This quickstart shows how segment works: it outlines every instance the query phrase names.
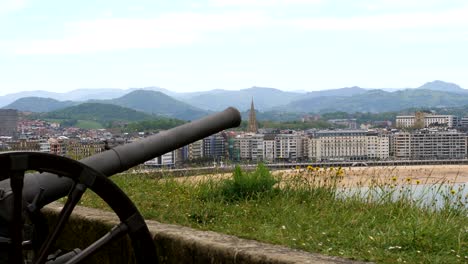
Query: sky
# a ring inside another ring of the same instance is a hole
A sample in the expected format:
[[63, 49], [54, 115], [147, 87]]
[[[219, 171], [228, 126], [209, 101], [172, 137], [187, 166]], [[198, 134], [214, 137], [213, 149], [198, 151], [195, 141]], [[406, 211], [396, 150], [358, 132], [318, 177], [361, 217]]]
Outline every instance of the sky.
[[73, 1], [51, 0], [0, 0], [0, 95], [21, 91], [42, 90], [62, 92], [85, 88], [138, 88], [156, 86], [179, 92], [201, 91], [215, 89], [237, 90], [252, 87], [270, 87], [288, 91], [311, 91], [356, 86], [367, 88], [396, 88], [417, 87], [429, 81], [440, 80], [455, 83], [468, 90], [468, 0], [216, 0], [187, 1], [183, 0], [139, 0], [127, 1], [115, 0]]

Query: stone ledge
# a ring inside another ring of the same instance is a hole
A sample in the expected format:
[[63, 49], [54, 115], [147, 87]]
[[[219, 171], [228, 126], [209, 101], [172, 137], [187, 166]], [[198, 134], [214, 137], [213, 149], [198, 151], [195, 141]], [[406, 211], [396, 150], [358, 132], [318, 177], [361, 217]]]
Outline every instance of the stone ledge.
[[[265, 264], [282, 264], [305, 263], [317, 264], [334, 263], [364, 263], [346, 259], [310, 253], [281, 246], [264, 243], [209, 231], [202, 231], [177, 225], [167, 224], [146, 220], [147, 224], [154, 237], [155, 245], [159, 254], [161, 263], [230, 263], [235, 264], [242, 263]], [[118, 217], [113, 213], [91, 208], [77, 206], [74, 211], [70, 221], [75, 223], [73, 227], [79, 226], [76, 222], [84, 223], [83, 225], [94, 223], [92, 228], [83, 226], [76, 233], [87, 236], [92, 241], [96, 240], [100, 236], [96, 230], [96, 225], [102, 226], [104, 230], [118, 223]], [[43, 211], [50, 213], [55, 214], [61, 210], [62, 205], [58, 203], [51, 203]], [[128, 241], [126, 244], [118, 246], [121, 250], [128, 246]], [[131, 254], [119, 251], [124, 256]]]

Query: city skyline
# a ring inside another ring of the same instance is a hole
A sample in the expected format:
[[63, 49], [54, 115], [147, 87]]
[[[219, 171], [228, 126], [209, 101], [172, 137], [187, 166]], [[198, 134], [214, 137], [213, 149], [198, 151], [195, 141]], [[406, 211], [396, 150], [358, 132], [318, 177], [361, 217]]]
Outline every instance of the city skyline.
[[215, 89], [238, 90], [254, 86], [275, 88], [286, 91], [304, 90], [311, 91], [357, 86], [365, 88], [413, 88], [434, 80], [444, 80], [468, 89], [468, 54], [464, 48], [468, 43], [468, 34], [465, 29], [468, 25], [468, 4], [461, 0], [443, 1], [416, 1], [361, 0], [352, 2], [317, 0], [250, 0], [210, 0], [193, 3], [186, 1], [157, 2], [151, 1], [126, 2], [122, 1], [101, 1], [97, 3], [64, 3], [60, 1], [6, 0], [0, 2], [0, 72], [0, 95], [21, 91], [42, 90], [60, 92], [91, 88], [117, 88], [122, 89], [155, 86], [178, 92], [203, 91]]

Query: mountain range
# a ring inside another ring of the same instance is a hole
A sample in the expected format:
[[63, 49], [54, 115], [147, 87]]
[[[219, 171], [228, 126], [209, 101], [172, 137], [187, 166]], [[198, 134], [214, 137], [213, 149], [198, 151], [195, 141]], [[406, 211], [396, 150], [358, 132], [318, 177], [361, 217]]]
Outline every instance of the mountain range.
[[256, 109], [262, 112], [270, 112], [280, 115], [284, 113], [320, 113], [340, 111], [349, 112], [376, 112], [397, 111], [408, 108], [429, 107], [441, 108], [463, 106], [468, 104], [468, 90], [462, 88], [456, 84], [440, 81], [433, 81], [412, 89], [365, 89], [356, 86], [329, 90], [306, 92], [290, 92], [272, 88], [256, 87], [234, 91], [217, 89], [211, 91], [182, 93], [172, 92], [166, 89], [154, 87], [124, 89], [82, 89], [64, 93], [54, 93], [42, 91], [24, 92], [0, 96], [0, 105], [4, 102], [4, 108], [17, 109], [21, 111], [40, 112], [48, 112], [88, 102], [111, 104], [132, 109], [150, 114], [185, 120], [197, 119], [214, 111], [220, 111], [232, 105], [241, 111], [248, 111], [253, 99]]

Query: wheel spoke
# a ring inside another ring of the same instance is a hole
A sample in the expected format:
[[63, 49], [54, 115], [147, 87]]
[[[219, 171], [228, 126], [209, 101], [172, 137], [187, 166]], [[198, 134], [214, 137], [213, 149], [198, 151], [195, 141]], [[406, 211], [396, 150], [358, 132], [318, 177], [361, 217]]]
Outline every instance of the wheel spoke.
[[73, 210], [81, 198], [83, 194], [86, 190], [86, 186], [81, 183], [76, 183], [73, 188], [60, 214], [53, 230], [42, 245], [37, 258], [34, 263], [37, 264], [41, 264], [46, 263], [47, 257], [57, 238], [63, 229], [71, 214]]
[[22, 208], [22, 191], [23, 187], [24, 171], [12, 171], [10, 178], [10, 183], [13, 194], [13, 222], [11, 227], [12, 255], [11, 263], [18, 264], [23, 263], [22, 242], [22, 231], [23, 227]]
[[70, 260], [65, 263], [67, 264], [74, 264], [79, 263], [99, 250], [104, 246], [115, 240], [128, 233], [128, 227], [125, 223], [121, 222], [121, 223], [115, 226], [107, 233], [99, 239], [76, 255]]

